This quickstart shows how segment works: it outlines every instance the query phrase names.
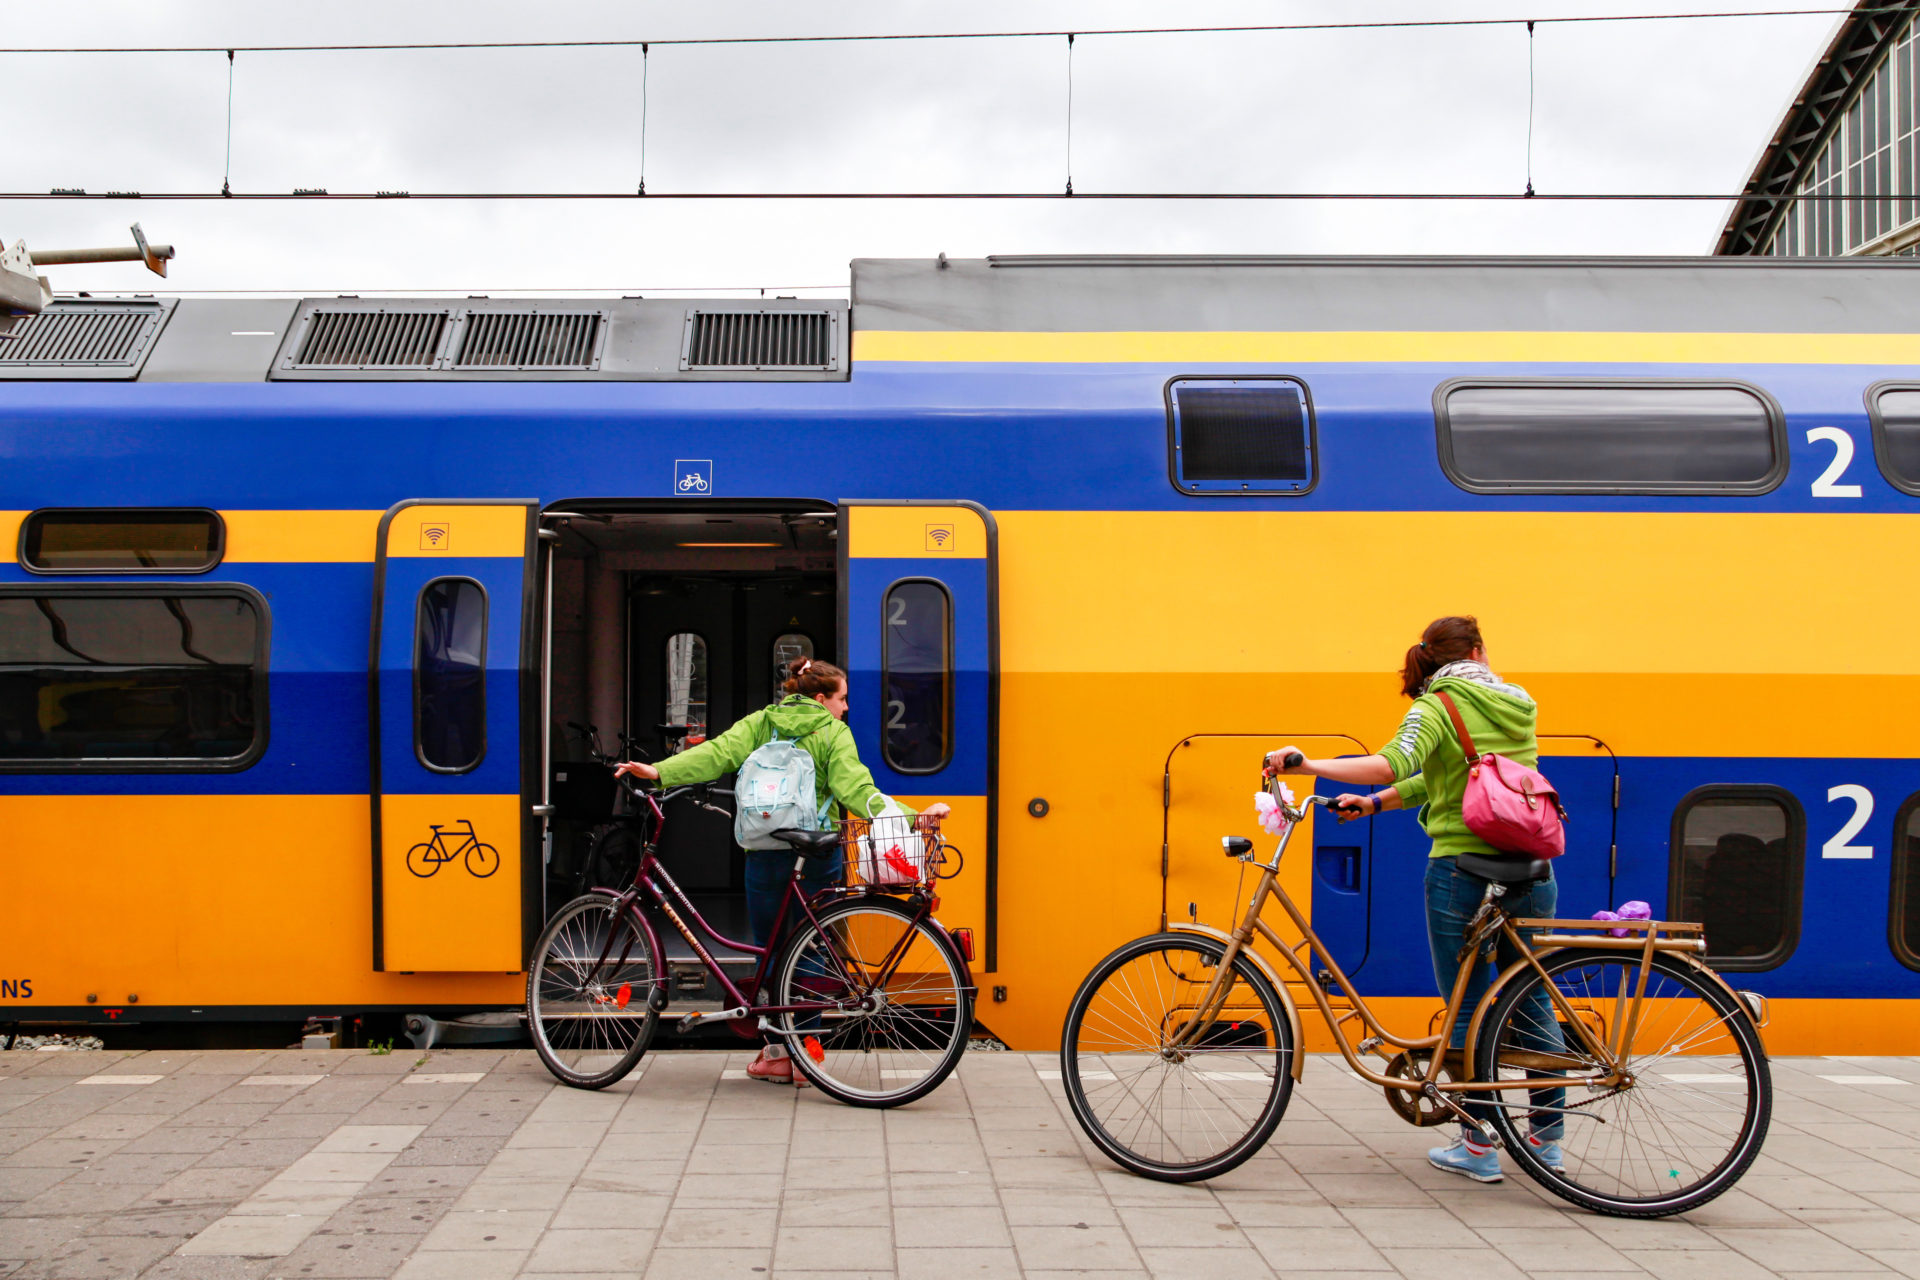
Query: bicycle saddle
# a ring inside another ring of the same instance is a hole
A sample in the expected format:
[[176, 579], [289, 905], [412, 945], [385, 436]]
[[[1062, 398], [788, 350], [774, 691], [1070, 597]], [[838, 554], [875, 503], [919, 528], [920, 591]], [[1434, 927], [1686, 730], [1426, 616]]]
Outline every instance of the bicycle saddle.
[[785, 843], [804, 856], [811, 858], [823, 857], [839, 846], [841, 839], [840, 832], [833, 830], [780, 829], [770, 833], [772, 837]]
[[1551, 864], [1546, 860], [1509, 857], [1495, 858], [1466, 853], [1457, 854], [1456, 862], [1460, 869], [1488, 880], [1504, 884], [1526, 883], [1546, 880], [1552, 876]]

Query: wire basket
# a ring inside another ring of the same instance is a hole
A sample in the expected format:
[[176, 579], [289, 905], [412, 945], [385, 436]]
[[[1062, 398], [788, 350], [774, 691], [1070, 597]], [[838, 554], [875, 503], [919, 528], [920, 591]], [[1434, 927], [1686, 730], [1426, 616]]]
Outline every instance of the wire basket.
[[947, 868], [950, 853], [956, 853], [937, 832], [916, 830], [912, 817], [901, 815], [871, 819], [849, 816], [841, 822], [847, 883], [851, 886], [903, 891], [932, 884], [953, 874]]

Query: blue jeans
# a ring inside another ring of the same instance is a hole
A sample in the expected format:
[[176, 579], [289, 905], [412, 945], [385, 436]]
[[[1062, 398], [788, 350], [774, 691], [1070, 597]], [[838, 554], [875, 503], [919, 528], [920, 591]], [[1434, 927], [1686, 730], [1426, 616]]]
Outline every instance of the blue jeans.
[[[797, 854], [783, 850], [748, 850], [745, 854], [745, 880], [750, 940], [755, 946], [777, 947], [784, 940], [771, 937]], [[838, 849], [827, 857], [807, 860], [798, 886], [807, 897], [844, 881], [844, 856]], [[800, 972], [803, 976], [823, 977], [825, 973], [818, 960], [802, 960]], [[797, 908], [789, 910], [785, 924], [788, 933], [806, 917]], [[818, 1027], [819, 1019], [815, 1014], [797, 1020], [802, 1028]], [[783, 1056], [785, 1048], [777, 1043], [768, 1043], [769, 1056]], [[768, 994], [763, 991], [755, 997], [764, 1001]]]
[[[1443, 1001], [1450, 997], [1461, 966], [1468, 925], [1481, 906], [1488, 881], [1459, 868], [1454, 857], [1429, 858], [1425, 879], [1428, 935], [1436, 980]], [[1563, 1052], [1565, 1047], [1552, 1005], [1544, 990], [1536, 986], [1515, 1012], [1516, 1046], [1546, 1052]], [[1510, 944], [1501, 938], [1493, 965], [1483, 957], [1470, 975], [1461, 1008], [1448, 1040], [1451, 1048], [1462, 1049], [1474, 1009], [1498, 971], [1519, 958]], [[1512, 916], [1550, 919], [1557, 906], [1557, 884], [1552, 878], [1531, 884], [1510, 885], [1500, 903]], [[1565, 1126], [1559, 1112], [1543, 1112], [1532, 1115], [1532, 1133], [1542, 1141], [1559, 1142]], [[1531, 1090], [1531, 1100], [1540, 1107], [1565, 1107], [1565, 1089]], [[1485, 1104], [1468, 1101], [1465, 1108], [1485, 1124], [1492, 1109]]]

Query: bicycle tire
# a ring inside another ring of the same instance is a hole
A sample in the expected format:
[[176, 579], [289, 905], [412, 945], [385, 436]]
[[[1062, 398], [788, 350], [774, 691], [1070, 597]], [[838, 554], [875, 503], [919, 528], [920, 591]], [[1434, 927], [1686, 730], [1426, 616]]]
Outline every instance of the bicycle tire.
[[[574, 1088], [601, 1089], [625, 1077], [648, 1049], [660, 1019], [656, 998], [664, 974], [652, 935], [634, 919], [634, 908], [615, 914], [616, 896], [590, 893], [568, 903], [550, 920], [537, 941], [529, 968], [525, 1019], [538, 1056], [553, 1076]], [[592, 971], [604, 947], [608, 953], [607, 971]], [[610, 948], [606, 947], [609, 931], [615, 936]]]
[[[821, 1092], [851, 1106], [893, 1108], [926, 1096], [952, 1073], [965, 1053], [972, 1022], [972, 991], [966, 963], [946, 936], [896, 899], [875, 895], [843, 900], [815, 913], [820, 929], [807, 922], [793, 933], [774, 968], [770, 985], [777, 1005], [834, 998], [859, 999], [872, 993], [873, 966], [900, 947], [899, 959], [880, 990], [881, 1004], [871, 1012], [834, 1015], [779, 1015], [777, 1022], [796, 1068]], [[837, 975], [820, 963], [823, 953], [836, 958]], [[865, 978], [845, 978], [847, 967], [865, 971]], [[824, 1025], [813, 1029], [804, 1025], [815, 1018]], [[823, 930], [835, 940], [827, 945]]]
[[[1232, 981], [1245, 984], [1251, 1003], [1229, 987], [1223, 1010], [1258, 1008], [1265, 1043], [1256, 1043], [1246, 1018], [1223, 1019], [1205, 1034], [1218, 1040], [1171, 1058], [1164, 1042], [1170, 1029], [1186, 1025], [1179, 1012], [1193, 1008], [1226, 951], [1223, 943], [1202, 935], [1163, 932], [1126, 942], [1095, 966], [1073, 997], [1064, 1023], [1060, 1056], [1062, 1081], [1073, 1115], [1092, 1142], [1117, 1164], [1141, 1176], [1172, 1183], [1196, 1182], [1228, 1172], [1246, 1161], [1269, 1140], [1290, 1102], [1295, 1054], [1291, 1018], [1282, 999], [1259, 967], [1244, 953], [1235, 958]], [[1200, 1114], [1195, 1099], [1212, 1099], [1220, 1119], [1207, 1122], [1223, 1143], [1212, 1150], [1195, 1150], [1204, 1135], [1181, 1139], [1177, 1132], [1187, 1118]], [[1151, 1106], [1177, 1100], [1180, 1116], [1151, 1115]], [[1153, 1090], [1137, 1093], [1133, 1087], [1154, 1070], [1161, 1074]], [[1153, 1133], [1161, 1135], [1157, 1150], [1142, 1150]], [[1175, 1070], [1182, 1072], [1171, 1098], [1167, 1088]], [[1228, 1139], [1225, 1122], [1241, 1135]]]
[[[465, 863], [467, 871], [476, 878], [481, 879], [488, 878], [500, 869], [500, 859], [497, 849], [493, 846], [475, 841], [465, 852]], [[476, 869], [476, 855], [482, 851], [491, 856], [490, 860], [484, 856], [479, 859], [480, 865], [487, 865], [487, 870]]]
[[[1543, 1052], [1533, 1032], [1540, 1016], [1518, 1011], [1532, 993], [1545, 994], [1540, 972], [1522, 972], [1502, 991], [1490, 1009], [1475, 1044], [1476, 1079], [1494, 1079], [1501, 1046], [1527, 1060], [1507, 1070], [1537, 1073], [1563, 1061], [1572, 1081], [1561, 1104], [1569, 1110], [1560, 1144], [1564, 1169], [1553, 1171], [1521, 1132], [1522, 1104], [1492, 1108], [1492, 1122], [1508, 1151], [1532, 1178], [1557, 1196], [1599, 1213], [1630, 1218], [1658, 1218], [1698, 1208], [1730, 1188], [1757, 1157], [1770, 1123], [1772, 1096], [1769, 1065], [1747, 1008], [1707, 972], [1680, 956], [1657, 954], [1648, 975], [1640, 1021], [1625, 1061], [1634, 1084], [1610, 1092], [1578, 1085], [1579, 1072], [1601, 1070], [1553, 1013], [1565, 1053]], [[1546, 955], [1541, 966], [1574, 1006], [1597, 1021], [1602, 1038], [1613, 1029], [1608, 1014], [1620, 1007], [1620, 992], [1637, 990], [1642, 959], [1637, 951], [1575, 949]], [[1699, 1172], [1683, 1185], [1681, 1169]]]
[[431, 878], [440, 868], [442, 861], [430, 858], [424, 859], [421, 863], [429, 869], [423, 871], [416, 868], [416, 855], [425, 852], [431, 852], [433, 846], [431, 842], [424, 842], [411, 847], [406, 856], [406, 865], [409, 872], [419, 878]]

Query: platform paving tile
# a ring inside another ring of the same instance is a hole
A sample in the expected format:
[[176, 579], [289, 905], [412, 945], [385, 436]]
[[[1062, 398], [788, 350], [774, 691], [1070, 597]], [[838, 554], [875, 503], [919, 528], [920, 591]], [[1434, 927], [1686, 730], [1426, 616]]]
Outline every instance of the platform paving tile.
[[1920, 1274], [1920, 1059], [1784, 1060], [1776, 1064], [1779, 1103], [1767, 1150], [1739, 1187], [1685, 1218], [1641, 1222], [1588, 1215], [1520, 1177], [1483, 1187], [1429, 1168], [1423, 1154], [1436, 1135], [1399, 1126], [1374, 1092], [1315, 1058], [1273, 1143], [1240, 1169], [1204, 1185], [1171, 1185], [1134, 1178], [1099, 1157], [1066, 1112], [1052, 1054], [970, 1055], [950, 1085], [910, 1108], [878, 1113], [736, 1078], [745, 1053], [663, 1053], [605, 1092], [563, 1090], [523, 1050], [377, 1055], [353, 1052], [0, 1054], [0, 1277], [260, 1278], [721, 1277], [1128, 1277], [1132, 1279], [1397, 1275], [1424, 1280], [1649, 1275], [1665, 1280]]

